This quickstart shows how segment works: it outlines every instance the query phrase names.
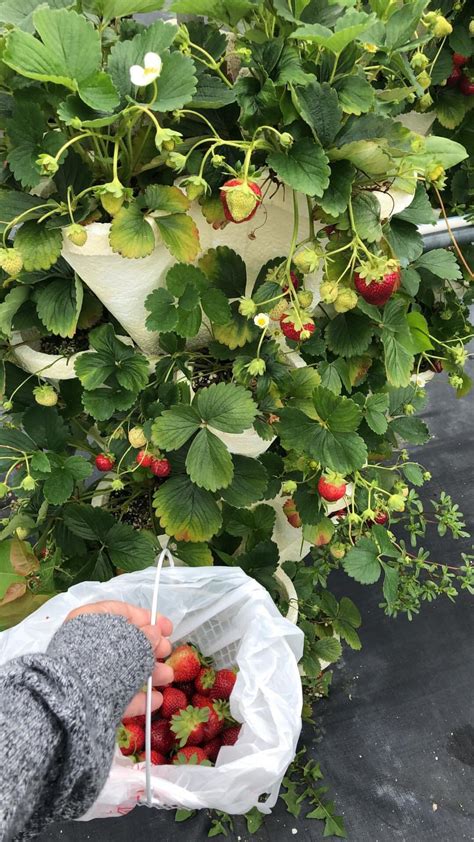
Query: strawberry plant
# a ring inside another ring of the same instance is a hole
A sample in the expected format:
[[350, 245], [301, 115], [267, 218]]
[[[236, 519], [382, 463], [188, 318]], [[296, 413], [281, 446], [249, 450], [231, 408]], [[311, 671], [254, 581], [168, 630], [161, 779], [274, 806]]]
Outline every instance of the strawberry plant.
[[[101, 580], [151, 565], [163, 539], [180, 562], [190, 565], [238, 565], [265, 586], [305, 632], [303, 685], [308, 703], [328, 691], [331, 676], [321, 668], [338, 660], [345, 645], [360, 649], [361, 614], [351, 600], [331, 593], [334, 570], [379, 590], [382, 609], [391, 616], [416, 614], [424, 603], [474, 588], [472, 557], [465, 552], [455, 568], [431, 557], [424, 545], [429, 528], [452, 540], [468, 536], [462, 514], [448, 495], [427, 503], [430, 475], [406, 448], [425, 444], [431, 435], [423, 418], [428, 380], [444, 371], [459, 399], [472, 387], [466, 370], [473, 255], [453, 240], [450, 248], [425, 251], [421, 230], [448, 212], [470, 212], [472, 133], [470, 129], [473, 29], [467, 4], [432, 6], [427, 2], [341, 4], [202, 0], [198, 19], [175, 23], [156, 20], [146, 28], [132, 14], [159, 9], [161, 2], [29, 4], [27, 12], [4, 4], [1, 68], [0, 301], [0, 384], [4, 414], [0, 437], [0, 495], [11, 512], [0, 532], [0, 628], [18, 621], [55, 593], [86, 579]], [[216, 681], [223, 700], [229, 697], [235, 675], [218, 676], [188, 648], [177, 655], [180, 686], [165, 691], [167, 721], [187, 707], [210, 709]], [[287, 778], [287, 798], [295, 811], [308, 797], [316, 818], [325, 818], [329, 830], [342, 832], [332, 806], [311, 783], [320, 773], [304, 765], [302, 786]], [[195, 15], [194, 1], [174, 0], [176, 15]], [[171, 735], [163, 726], [153, 748], [159, 760]], [[186, 746], [179, 762], [200, 763], [199, 752]], [[179, 732], [206, 725], [195, 715]], [[215, 758], [214, 727], [208, 726], [209, 752]], [[226, 727], [222, 738], [230, 746], [238, 734]], [[430, 134], [419, 124], [437, 115]]]

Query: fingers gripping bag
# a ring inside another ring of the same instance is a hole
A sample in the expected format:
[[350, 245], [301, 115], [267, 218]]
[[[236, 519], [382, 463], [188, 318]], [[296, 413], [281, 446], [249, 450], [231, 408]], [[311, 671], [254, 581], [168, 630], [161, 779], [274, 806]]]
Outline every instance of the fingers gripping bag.
[[[262, 813], [269, 813], [276, 802], [284, 773], [294, 756], [301, 727], [302, 691], [297, 662], [303, 656], [303, 633], [280, 614], [267, 591], [238, 568], [226, 567], [162, 568], [159, 586], [158, 610], [174, 623], [173, 644], [192, 642], [219, 668], [237, 666], [239, 671], [230, 700], [231, 715], [244, 726], [235, 745], [222, 747], [214, 767], [186, 765], [151, 766], [147, 799], [146, 763], [135, 764], [116, 749], [109, 777], [98, 798], [82, 820], [125, 814], [140, 803], [159, 808], [215, 809], [234, 814], [243, 814], [256, 805]], [[123, 575], [104, 583], [92, 582], [82, 583], [53, 598], [17, 626], [0, 636], [0, 663], [24, 654], [45, 650], [52, 636], [72, 608], [111, 598], [151, 609], [156, 569], [152, 568]]]

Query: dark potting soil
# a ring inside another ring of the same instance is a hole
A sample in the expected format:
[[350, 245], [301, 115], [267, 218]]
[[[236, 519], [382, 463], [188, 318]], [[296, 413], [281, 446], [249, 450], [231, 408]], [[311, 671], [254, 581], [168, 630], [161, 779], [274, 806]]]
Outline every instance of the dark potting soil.
[[40, 350], [44, 353], [54, 355], [62, 355], [69, 357], [76, 353], [89, 349], [89, 335], [90, 331], [85, 329], [79, 329], [73, 337], [62, 337], [58, 335], [53, 335], [42, 337], [40, 341]]
[[124, 491], [111, 492], [110, 502], [115, 514], [119, 514], [121, 521], [130, 525], [136, 529], [153, 529], [153, 516], [150, 507], [150, 500], [147, 494], [143, 494], [135, 497], [130, 500]]
[[[233, 375], [232, 370], [232, 362], [202, 359], [198, 358], [193, 363], [193, 374], [192, 383], [194, 390], [207, 387], [211, 385], [223, 382], [228, 384], [232, 379]], [[203, 347], [202, 353], [206, 355], [209, 354], [209, 350]]]

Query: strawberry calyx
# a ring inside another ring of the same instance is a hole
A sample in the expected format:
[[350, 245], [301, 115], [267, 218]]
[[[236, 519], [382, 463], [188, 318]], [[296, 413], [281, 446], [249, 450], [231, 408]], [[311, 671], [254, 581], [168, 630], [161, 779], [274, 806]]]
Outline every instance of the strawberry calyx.
[[176, 737], [180, 747], [184, 747], [188, 743], [196, 741], [196, 743], [201, 742], [203, 735], [203, 725], [209, 720], [210, 712], [210, 707], [196, 708], [189, 704], [188, 707], [172, 717], [171, 728]]

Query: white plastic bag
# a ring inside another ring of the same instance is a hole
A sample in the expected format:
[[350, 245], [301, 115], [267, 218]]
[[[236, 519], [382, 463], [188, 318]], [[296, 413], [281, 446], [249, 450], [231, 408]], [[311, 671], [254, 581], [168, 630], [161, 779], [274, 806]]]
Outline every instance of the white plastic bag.
[[[222, 747], [215, 767], [193, 766], [152, 766], [152, 802], [155, 807], [212, 808], [235, 814], [245, 813], [255, 805], [266, 814], [276, 802], [282, 778], [295, 753], [301, 726], [302, 691], [297, 663], [303, 652], [303, 633], [280, 614], [266, 590], [238, 568], [223, 567], [179, 568], [162, 569], [158, 609], [174, 622], [173, 642], [191, 641], [220, 668], [237, 664], [239, 671], [231, 700], [231, 714], [244, 725], [235, 746]], [[152, 568], [120, 576], [105, 583], [82, 583], [53, 598], [20, 624], [0, 636], [0, 664], [14, 657], [46, 649], [50, 639], [73, 607], [106, 599], [120, 600], [150, 608], [156, 570]], [[100, 795], [83, 820], [125, 814], [145, 799], [145, 763], [133, 765], [117, 748], [109, 777]], [[121, 656], [111, 651], [111, 658]]]

